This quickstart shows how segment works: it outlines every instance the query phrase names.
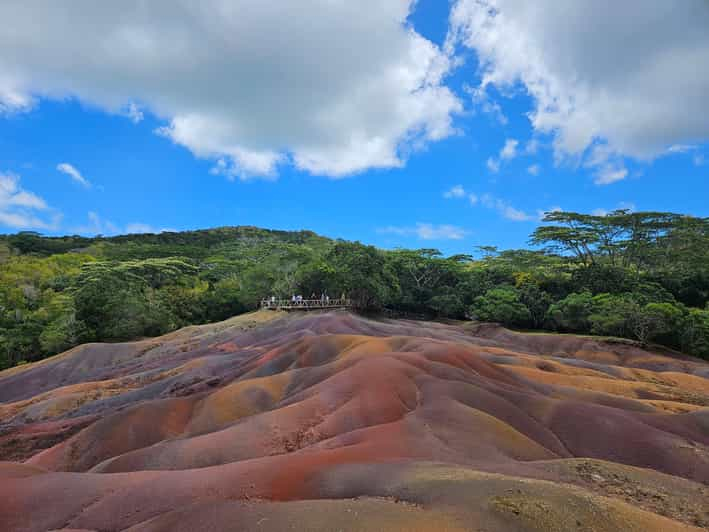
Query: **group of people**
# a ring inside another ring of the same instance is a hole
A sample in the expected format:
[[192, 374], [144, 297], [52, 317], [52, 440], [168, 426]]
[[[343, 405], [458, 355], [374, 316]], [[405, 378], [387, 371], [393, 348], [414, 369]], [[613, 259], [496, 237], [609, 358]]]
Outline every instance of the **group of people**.
[[[292, 295], [291, 299], [291, 303], [302, 304], [304, 300], [302, 295]], [[330, 298], [328, 294], [322, 293], [319, 299], [322, 304], [327, 304], [330, 302]], [[312, 292], [310, 299], [311, 301], [315, 301], [318, 299], [316, 294]]]
[[[290, 302], [292, 306], [305, 305], [306, 301], [311, 302], [315, 302], [319, 301], [320, 305], [327, 306], [331, 304], [331, 297], [326, 293], [324, 292], [318, 297], [314, 292], [307, 301], [302, 295], [291, 295]], [[262, 301], [262, 307], [269, 308], [278, 308], [284, 304], [284, 302], [275, 296], [270, 296], [269, 298]], [[336, 299], [332, 300], [334, 304], [341, 305], [346, 302], [346, 295], [343, 293], [339, 301]], [[316, 305], [307, 305], [310, 306], [318, 306]]]

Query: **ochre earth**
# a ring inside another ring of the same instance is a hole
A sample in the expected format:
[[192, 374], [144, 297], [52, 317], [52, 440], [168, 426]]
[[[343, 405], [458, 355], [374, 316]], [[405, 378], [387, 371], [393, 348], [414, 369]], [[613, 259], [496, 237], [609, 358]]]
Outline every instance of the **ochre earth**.
[[85, 345], [44, 361], [0, 373], [0, 482], [0, 530], [261, 531], [309, 530], [414, 531], [652, 531], [699, 530], [709, 527], [709, 364], [680, 355], [646, 351], [631, 345], [575, 336], [515, 333], [496, 326], [368, 319], [343, 312], [286, 315], [265, 310], [213, 325], [187, 328], [160, 338], [131, 343]]

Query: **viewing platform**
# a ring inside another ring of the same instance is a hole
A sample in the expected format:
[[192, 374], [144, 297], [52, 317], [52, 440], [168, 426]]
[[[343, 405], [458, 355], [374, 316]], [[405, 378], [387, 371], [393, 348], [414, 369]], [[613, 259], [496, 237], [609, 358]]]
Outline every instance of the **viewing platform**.
[[333, 309], [339, 309], [352, 308], [352, 303], [350, 299], [326, 299], [328, 298], [295, 300], [289, 299], [262, 299], [260, 308], [268, 310], [283, 310], [287, 311], [296, 310], [310, 310]]

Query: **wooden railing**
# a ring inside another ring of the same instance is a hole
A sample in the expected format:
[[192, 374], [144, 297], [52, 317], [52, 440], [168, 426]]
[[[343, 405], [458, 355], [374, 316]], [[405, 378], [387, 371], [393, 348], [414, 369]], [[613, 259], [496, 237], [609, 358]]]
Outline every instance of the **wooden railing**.
[[296, 300], [288, 299], [276, 299], [270, 298], [261, 300], [261, 308], [272, 310], [309, 310], [337, 308], [352, 308], [352, 303], [350, 299], [330, 299], [326, 297], [325, 298]]

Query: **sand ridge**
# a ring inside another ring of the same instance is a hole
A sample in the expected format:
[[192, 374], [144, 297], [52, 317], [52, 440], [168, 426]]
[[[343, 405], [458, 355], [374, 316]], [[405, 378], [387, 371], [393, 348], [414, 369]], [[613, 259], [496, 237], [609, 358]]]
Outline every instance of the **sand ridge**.
[[[252, 313], [222, 323], [184, 329], [160, 338], [124, 344], [91, 344], [36, 364], [0, 373], [0, 461], [0, 487], [0, 530], [86, 529], [91, 530], [281, 530], [289, 528], [315, 530], [693, 530], [709, 525], [709, 433], [709, 364], [697, 359], [584, 337], [515, 333], [496, 326], [371, 319], [340, 311], [308, 314]], [[658, 481], [673, 489], [657, 489]]]

